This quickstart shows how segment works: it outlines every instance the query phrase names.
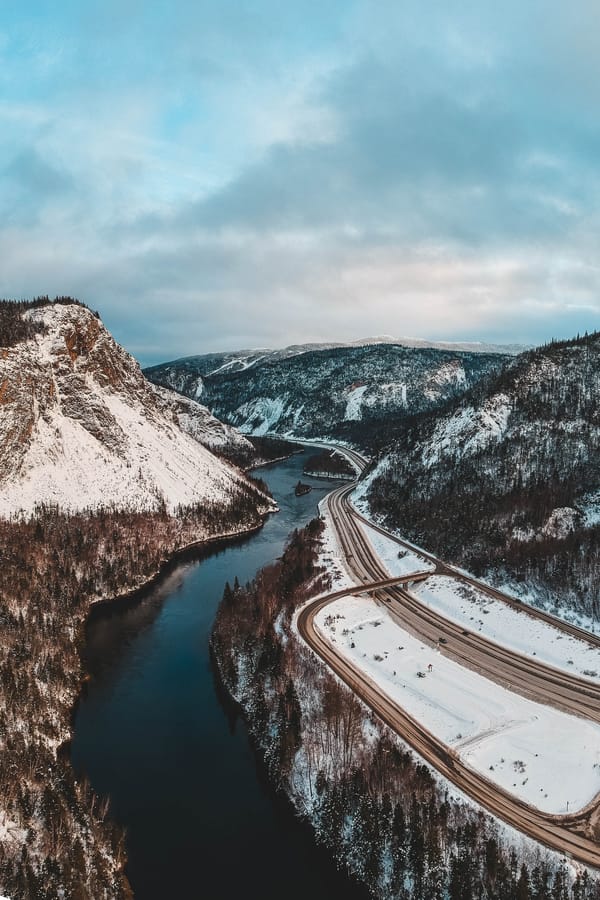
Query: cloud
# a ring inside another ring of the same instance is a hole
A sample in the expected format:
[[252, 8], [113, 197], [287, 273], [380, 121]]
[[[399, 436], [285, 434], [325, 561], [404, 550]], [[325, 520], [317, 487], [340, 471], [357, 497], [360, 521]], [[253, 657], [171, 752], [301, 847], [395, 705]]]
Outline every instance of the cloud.
[[429, 4], [382, 2], [375, 17], [371, 4], [183, 2], [168, 8], [137, 3], [63, 3], [55, 14], [41, 1], [30, 19], [15, 18], [3, 43], [1, 168], [0, 289], [4, 294], [77, 293], [100, 310], [119, 338], [146, 361], [218, 348], [364, 336], [370, 332], [533, 342], [595, 326], [598, 312], [599, 269], [597, 253], [600, 134], [595, 89], [600, 73], [597, 5], [583, 0], [576, 13], [554, 0], [528, 2]]
[[64, 169], [48, 161], [32, 146], [20, 151], [0, 173], [0, 213], [6, 222], [18, 222], [29, 225], [38, 219], [39, 212], [47, 203], [54, 203], [72, 193], [74, 189], [73, 179]]

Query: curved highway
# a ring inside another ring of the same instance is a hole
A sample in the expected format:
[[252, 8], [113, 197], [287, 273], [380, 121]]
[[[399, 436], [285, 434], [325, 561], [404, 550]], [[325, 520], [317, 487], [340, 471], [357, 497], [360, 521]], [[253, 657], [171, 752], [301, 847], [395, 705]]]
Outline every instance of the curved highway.
[[[400, 626], [428, 643], [437, 645], [441, 652], [502, 685], [534, 700], [600, 723], [600, 686], [555, 669], [530, 657], [525, 657], [476, 633], [469, 632], [418, 601], [404, 586], [413, 579], [420, 580], [430, 574], [450, 575], [516, 607], [522, 613], [547, 621], [564, 632], [600, 647], [600, 639], [535, 609], [525, 609], [513, 599], [462, 573], [427, 553], [375, 526], [351, 506], [349, 497], [355, 485], [346, 483], [330, 493], [326, 499], [331, 521], [349, 573], [357, 583], [356, 587], [333, 593], [307, 604], [298, 615], [297, 625], [301, 636], [356, 694], [427, 761], [460, 789], [500, 819], [550, 848], [594, 867], [600, 868], [600, 795], [583, 809], [566, 816], [544, 813], [520, 800], [468, 767], [456, 753], [401, 708], [378, 685], [338, 651], [315, 627], [314, 620], [318, 612], [335, 599], [358, 592], [369, 592], [383, 605]], [[428, 560], [435, 571], [392, 579], [368, 541], [360, 526], [361, 521]], [[361, 455], [339, 447], [360, 472], [368, 464]], [[447, 644], [437, 643], [441, 636]]]
[[[475, 632], [466, 632], [463, 626], [446, 618], [400, 587], [377, 593], [377, 599], [386, 603], [389, 613], [402, 627], [429, 644], [436, 645], [441, 652], [492, 680], [538, 702], [548, 704], [567, 712], [600, 722], [600, 684], [575, 676], [568, 672], [556, 669], [530, 656], [526, 657]], [[389, 574], [373, 550], [358, 523], [358, 517], [348, 501], [353, 485], [346, 485], [328, 496], [327, 500], [332, 524], [345, 555], [347, 568], [359, 582], [381, 581]], [[423, 554], [435, 567], [433, 574], [451, 574], [455, 579], [471, 583], [480, 584], [445, 565], [429, 554]], [[552, 618], [552, 624], [566, 634], [573, 635], [573, 627]], [[537, 609], [524, 611], [519, 604], [514, 603], [521, 614], [536, 617]], [[588, 643], [600, 646], [597, 636], [589, 635]], [[495, 590], [494, 597], [504, 600], [504, 595]], [[448, 643], [442, 644], [437, 643], [441, 636]], [[546, 621], [548, 617], [543, 613], [538, 617]], [[576, 628], [576, 637], [582, 636], [580, 630]]]

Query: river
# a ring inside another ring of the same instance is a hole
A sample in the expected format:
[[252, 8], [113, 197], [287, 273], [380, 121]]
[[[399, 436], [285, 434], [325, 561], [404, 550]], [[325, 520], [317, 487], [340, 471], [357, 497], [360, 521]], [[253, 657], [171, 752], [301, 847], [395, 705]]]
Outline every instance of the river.
[[[303, 455], [260, 469], [281, 509], [256, 534], [196, 560], [179, 563], [135, 603], [118, 603], [95, 612], [88, 623], [85, 664], [92, 677], [76, 711], [71, 759], [78, 774], [87, 776], [96, 792], [111, 797], [111, 816], [127, 829], [128, 875], [137, 900], [244, 900], [333, 900], [364, 900], [365, 895], [339, 873], [325, 852], [316, 847], [308, 827], [296, 821], [288, 804], [276, 796], [268, 784], [248, 740], [246, 727], [221, 695], [210, 662], [208, 638], [226, 580], [250, 581], [258, 569], [280, 557], [289, 533], [315, 516], [319, 499], [331, 489], [331, 484], [302, 476]], [[293, 488], [300, 477], [314, 487], [311, 493], [295, 498]]]

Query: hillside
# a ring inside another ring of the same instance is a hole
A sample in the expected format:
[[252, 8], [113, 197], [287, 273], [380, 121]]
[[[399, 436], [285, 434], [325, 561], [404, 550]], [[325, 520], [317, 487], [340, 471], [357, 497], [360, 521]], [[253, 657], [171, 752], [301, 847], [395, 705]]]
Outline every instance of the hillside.
[[330, 436], [356, 441], [363, 446], [377, 446], [394, 435], [405, 416], [432, 408], [459, 395], [482, 378], [496, 371], [511, 358], [506, 354], [405, 347], [391, 342], [350, 347], [337, 347], [267, 355], [263, 358], [247, 358], [243, 368], [239, 368], [241, 357], [223, 362], [219, 356], [199, 357], [167, 363], [146, 370], [149, 378], [204, 403], [218, 416], [248, 434], [274, 433], [302, 437]]
[[14, 898], [87, 898], [132, 900], [125, 873], [124, 835], [107, 817], [109, 800], [95, 797], [85, 779], [77, 779], [69, 764], [68, 744], [71, 734], [73, 709], [81, 690], [85, 624], [92, 604], [137, 591], [155, 577], [176, 554], [198, 543], [256, 529], [274, 505], [259, 484], [211, 453], [204, 444], [226, 454], [244, 451], [248, 442], [192, 401], [147, 383], [135, 361], [112, 338], [94, 313], [67, 298], [51, 304], [44, 298], [33, 303], [0, 303], [0, 569], [0, 705], [2, 760], [0, 771], [0, 895]]
[[357, 492], [386, 522], [435, 552], [480, 573], [525, 580], [553, 593], [553, 604], [575, 607], [593, 617], [600, 615], [597, 595], [598, 539], [600, 532], [600, 335], [596, 333], [572, 341], [555, 343], [521, 355], [514, 364], [444, 408], [414, 417]]
[[15, 309], [26, 325], [11, 346], [8, 339], [0, 357], [0, 515], [7, 516], [30, 511], [42, 504], [56, 505], [68, 512], [106, 507], [117, 510], [156, 510], [164, 506], [173, 513], [178, 507], [196, 504], [232, 505], [238, 497], [252, 494], [260, 507], [267, 502], [239, 471], [214, 456], [207, 447], [224, 453], [248, 443], [232, 429], [221, 424], [204, 408], [169, 391], [156, 388], [145, 379], [136, 361], [115, 342], [96, 315], [80, 304], [58, 303]]

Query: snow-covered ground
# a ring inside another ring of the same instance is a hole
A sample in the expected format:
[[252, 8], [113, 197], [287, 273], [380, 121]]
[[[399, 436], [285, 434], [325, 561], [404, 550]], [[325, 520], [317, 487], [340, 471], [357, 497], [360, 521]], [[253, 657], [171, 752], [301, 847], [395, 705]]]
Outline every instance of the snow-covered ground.
[[324, 517], [327, 524], [321, 538], [321, 548], [317, 565], [326, 568], [331, 578], [331, 592], [348, 587], [353, 587], [356, 583], [347, 570], [343, 553], [336, 539], [334, 531], [330, 523], [327, 504], [327, 498], [323, 498], [319, 504], [320, 515]]
[[411, 593], [425, 605], [429, 606], [444, 616], [472, 631], [477, 631], [487, 638], [526, 656], [535, 656], [538, 660], [556, 668], [595, 682], [600, 682], [600, 651], [590, 644], [572, 637], [520, 610], [494, 599], [480, 590], [449, 577], [435, 575], [411, 588]]
[[582, 808], [600, 791], [600, 726], [523, 698], [448, 659], [402, 630], [375, 601], [367, 597], [350, 596], [332, 602], [315, 618], [315, 624], [337, 649], [376, 682], [397, 703], [439, 738], [457, 751], [463, 760], [475, 770], [523, 800], [547, 812], [566, 813]]
[[424, 557], [414, 551], [410, 551], [400, 546], [392, 539], [387, 537], [376, 530], [361, 522], [359, 527], [384, 565], [391, 577], [399, 576], [419, 572], [433, 571], [435, 566]]

